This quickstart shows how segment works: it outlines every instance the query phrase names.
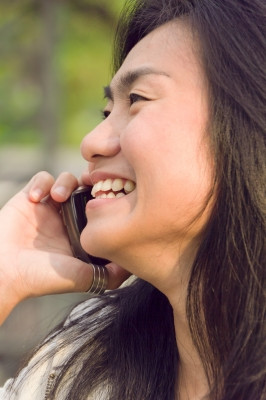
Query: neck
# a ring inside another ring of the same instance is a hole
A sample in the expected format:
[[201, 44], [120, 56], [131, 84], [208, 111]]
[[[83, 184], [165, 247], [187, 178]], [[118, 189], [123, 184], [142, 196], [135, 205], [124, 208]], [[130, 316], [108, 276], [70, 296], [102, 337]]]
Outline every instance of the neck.
[[176, 339], [179, 355], [179, 367], [177, 385], [177, 389], [176, 391], [178, 400], [198, 400], [203, 398], [208, 392], [209, 387], [208, 382], [203, 365], [193, 341], [187, 322], [174, 312], [174, 316]]
[[192, 265], [195, 254], [190, 248], [190, 251], [186, 251], [179, 260], [180, 266], [175, 270], [179, 271], [179, 276], [175, 276], [173, 280], [175, 284], [168, 292], [167, 296], [173, 309], [176, 339], [180, 359], [176, 392], [178, 400], [198, 400], [203, 398], [209, 392], [209, 386], [207, 377], [201, 359], [193, 341], [186, 313], [187, 289]]

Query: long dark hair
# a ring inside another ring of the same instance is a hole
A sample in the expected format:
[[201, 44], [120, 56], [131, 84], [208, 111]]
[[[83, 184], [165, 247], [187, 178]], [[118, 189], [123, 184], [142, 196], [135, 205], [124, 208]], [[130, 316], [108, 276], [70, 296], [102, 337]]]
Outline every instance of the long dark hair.
[[[116, 71], [134, 45], [155, 28], [175, 18], [185, 18], [199, 39], [201, 60], [207, 77], [209, 93], [210, 115], [208, 130], [215, 161], [215, 180], [216, 200], [192, 269], [187, 296], [187, 315], [193, 339], [203, 362], [210, 385], [210, 398], [217, 400], [263, 400], [266, 394], [265, 295], [265, 272], [263, 263], [265, 259], [265, 108], [266, 100], [265, 53], [266, 2], [261, 0], [128, 0], [122, 15], [115, 40], [114, 67]], [[106, 294], [98, 301], [97, 305], [80, 318], [61, 328], [60, 333], [66, 344], [75, 341], [82, 343], [65, 364], [60, 377], [54, 387], [55, 398], [63, 387], [67, 376], [74, 371], [73, 376], [66, 395], [66, 399], [86, 399], [88, 394], [97, 387], [106, 387], [108, 400], [174, 400], [179, 358], [176, 344], [172, 310], [167, 298], [147, 282], [137, 280], [132, 285]]]

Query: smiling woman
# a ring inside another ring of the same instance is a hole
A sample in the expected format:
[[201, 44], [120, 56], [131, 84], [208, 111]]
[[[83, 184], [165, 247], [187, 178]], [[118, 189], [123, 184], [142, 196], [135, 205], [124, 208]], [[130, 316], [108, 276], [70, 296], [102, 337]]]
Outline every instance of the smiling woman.
[[[88, 185], [91, 179], [96, 184], [100, 180], [116, 177], [136, 182], [136, 187], [129, 195], [112, 201], [90, 201], [87, 207], [88, 223], [81, 236], [81, 243], [89, 253], [99, 255], [98, 252], [140, 277], [150, 282], [166, 294], [175, 297], [178, 290], [178, 281], [177, 254], [185, 252], [194, 254], [198, 244], [198, 238], [207, 219], [211, 207], [206, 205], [213, 189], [213, 162], [209, 149], [209, 140], [206, 131], [208, 112], [208, 100], [205, 76], [197, 56], [197, 43], [193, 42], [191, 33], [186, 22], [177, 21], [165, 24], [151, 32], [134, 46], [115, 75], [110, 86], [111, 97], [106, 107], [108, 117], [84, 138], [81, 149], [83, 155], [89, 162], [89, 173], [83, 175], [83, 182]], [[190, 269], [187, 260], [185, 270]], [[161, 207], [167, 200], [167, 207]], [[137, 254], [138, 263], [134, 262]]]
[[[121, 17], [116, 38], [114, 76], [105, 91], [107, 101], [102, 122], [82, 140], [81, 151], [89, 165], [79, 181], [67, 172], [55, 179], [45, 172], [40, 173], [0, 211], [1, 225], [6, 231], [0, 229], [1, 315], [2, 321], [17, 303], [25, 298], [54, 293], [81, 291], [97, 287], [105, 270], [101, 293], [109, 274], [108, 292], [82, 303], [70, 315], [38, 348], [26, 367], [0, 391], [0, 399], [37, 399], [176, 400], [264, 400], [266, 391], [265, 358], [265, 227], [264, 201], [265, 153], [265, 31], [266, 4], [261, 0], [210, 0], [138, 0], [129, 1]], [[109, 260], [105, 267], [91, 265], [74, 258], [58, 210], [80, 183], [91, 188], [92, 198], [85, 206], [87, 223], [79, 238], [83, 249], [93, 256]], [[131, 273], [134, 278], [119, 288]]]

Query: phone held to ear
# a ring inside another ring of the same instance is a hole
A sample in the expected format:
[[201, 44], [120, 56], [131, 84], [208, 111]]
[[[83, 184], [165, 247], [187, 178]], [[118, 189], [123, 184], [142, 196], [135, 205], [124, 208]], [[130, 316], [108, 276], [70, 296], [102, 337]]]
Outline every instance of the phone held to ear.
[[74, 256], [85, 262], [94, 264], [99, 265], [106, 265], [108, 262], [108, 260], [92, 256], [85, 252], [80, 243], [80, 235], [87, 223], [87, 220], [85, 212], [85, 208], [88, 201], [92, 199], [90, 187], [80, 187], [74, 191], [66, 202], [62, 203], [61, 208], [63, 220], [66, 227], [67, 232]]

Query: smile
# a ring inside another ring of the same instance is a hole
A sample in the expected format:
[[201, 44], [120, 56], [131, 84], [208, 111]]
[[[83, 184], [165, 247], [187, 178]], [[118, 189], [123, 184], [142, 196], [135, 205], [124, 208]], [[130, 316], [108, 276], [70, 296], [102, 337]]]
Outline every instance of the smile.
[[133, 181], [120, 178], [113, 179], [107, 178], [109, 179], [99, 181], [94, 185], [92, 189], [91, 194], [94, 198], [119, 198], [124, 196], [128, 194], [134, 190], [136, 186], [136, 185]]

